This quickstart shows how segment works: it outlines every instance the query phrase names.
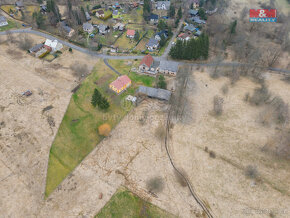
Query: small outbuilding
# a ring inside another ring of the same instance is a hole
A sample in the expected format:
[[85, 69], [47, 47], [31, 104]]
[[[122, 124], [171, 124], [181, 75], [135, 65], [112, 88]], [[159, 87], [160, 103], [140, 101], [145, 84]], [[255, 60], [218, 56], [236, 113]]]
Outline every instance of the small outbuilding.
[[8, 25], [8, 23], [6, 17], [2, 16], [0, 16], [0, 27]]

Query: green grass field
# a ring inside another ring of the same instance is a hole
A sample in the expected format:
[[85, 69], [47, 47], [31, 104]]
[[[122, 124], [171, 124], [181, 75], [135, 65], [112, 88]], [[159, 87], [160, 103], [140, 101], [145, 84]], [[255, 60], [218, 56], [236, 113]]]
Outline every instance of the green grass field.
[[[137, 89], [139, 85], [143, 85], [151, 87], [154, 85], [155, 79], [156, 78], [146, 75], [140, 75], [135, 72], [131, 72], [131, 68], [133, 67], [137, 68], [139, 66], [140, 60], [136, 61], [128, 60], [109, 60], [109, 64], [113, 67], [117, 69], [118, 69], [119, 72], [123, 74], [127, 74], [132, 81], [134, 90], [135, 89]], [[125, 64], [129, 61], [133, 62], [132, 65]]]
[[[155, 79], [147, 76], [134, 75], [134, 73], [129, 73], [130, 66], [126, 65], [124, 61], [118, 61], [111, 64], [122, 73], [128, 75], [132, 81], [132, 86], [120, 95], [115, 94], [109, 88], [109, 84], [117, 78], [117, 75], [113, 72], [104, 64], [100, 59], [93, 71], [83, 82], [77, 92], [73, 94], [70, 102], [50, 151], [47, 174], [45, 196], [49, 196], [68, 175], [97, 145], [103, 138], [97, 132], [98, 127], [104, 123], [108, 123], [113, 129], [126, 114], [128, 112], [121, 107], [121, 101], [129, 94], [134, 95], [135, 91], [138, 87], [138, 85], [152, 85]], [[105, 112], [93, 107], [91, 104], [91, 98], [95, 88], [98, 88], [101, 93], [106, 96], [110, 104], [109, 111]]]
[[143, 218], [147, 217], [166, 218], [171, 218], [176, 217], [171, 214], [146, 201], [129, 191], [124, 188], [121, 188], [115, 193], [107, 204], [101, 210], [94, 218]]

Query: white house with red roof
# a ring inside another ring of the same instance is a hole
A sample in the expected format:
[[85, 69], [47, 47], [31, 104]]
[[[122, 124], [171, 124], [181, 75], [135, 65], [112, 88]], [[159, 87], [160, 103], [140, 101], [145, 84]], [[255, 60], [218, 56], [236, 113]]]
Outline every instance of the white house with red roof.
[[129, 38], [133, 39], [135, 35], [135, 30], [128, 29], [127, 32], [127, 34], [126, 34], [128, 38]]
[[127, 75], [123, 75], [119, 77], [109, 85], [110, 89], [117, 93], [118, 94], [119, 94], [125, 90], [131, 85], [131, 81], [129, 77]]

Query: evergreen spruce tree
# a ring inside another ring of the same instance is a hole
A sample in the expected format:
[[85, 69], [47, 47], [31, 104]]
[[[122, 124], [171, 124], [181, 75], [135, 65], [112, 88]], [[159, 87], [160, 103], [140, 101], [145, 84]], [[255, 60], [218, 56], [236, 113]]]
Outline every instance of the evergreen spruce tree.
[[182, 11], [181, 6], [178, 11], [178, 19], [181, 19], [182, 17]]

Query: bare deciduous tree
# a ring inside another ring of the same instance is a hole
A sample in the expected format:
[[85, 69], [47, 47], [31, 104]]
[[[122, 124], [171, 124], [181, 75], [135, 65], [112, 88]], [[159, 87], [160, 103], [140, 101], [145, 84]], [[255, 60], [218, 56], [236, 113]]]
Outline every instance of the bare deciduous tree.
[[20, 49], [25, 50], [25, 51], [31, 48], [33, 44], [33, 42], [32, 38], [27, 35], [23, 35], [19, 37], [18, 45]]
[[164, 182], [162, 178], [160, 177], [155, 177], [153, 178], [152, 178], [146, 182], [147, 190], [150, 192], [156, 193], [160, 193], [164, 188]]
[[89, 74], [89, 72], [88, 68], [86, 64], [83, 64], [78, 62], [76, 63], [71, 65], [70, 68], [73, 72], [73, 75], [79, 78], [79, 79], [83, 77], [84, 77]]

